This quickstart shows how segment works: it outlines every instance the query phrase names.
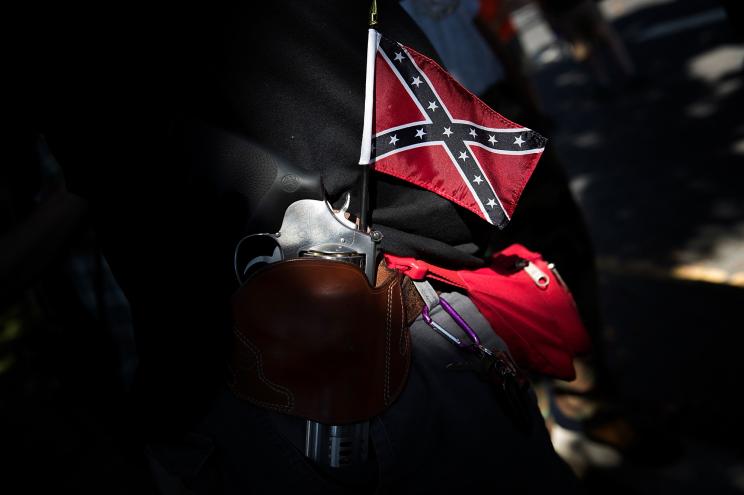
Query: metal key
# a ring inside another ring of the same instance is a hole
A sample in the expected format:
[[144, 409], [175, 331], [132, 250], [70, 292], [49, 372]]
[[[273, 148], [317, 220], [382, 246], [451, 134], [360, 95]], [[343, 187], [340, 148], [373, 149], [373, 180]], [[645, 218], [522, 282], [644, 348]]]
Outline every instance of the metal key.
[[532, 427], [532, 418], [530, 412], [529, 384], [526, 378], [516, 366], [508, 354], [500, 350], [492, 351], [480, 345], [474, 345], [473, 354], [475, 358], [465, 362], [449, 363], [446, 368], [455, 371], [469, 371], [474, 372], [483, 380], [491, 384], [497, 399], [506, 414], [514, 423], [517, 428], [523, 431], [530, 431]]

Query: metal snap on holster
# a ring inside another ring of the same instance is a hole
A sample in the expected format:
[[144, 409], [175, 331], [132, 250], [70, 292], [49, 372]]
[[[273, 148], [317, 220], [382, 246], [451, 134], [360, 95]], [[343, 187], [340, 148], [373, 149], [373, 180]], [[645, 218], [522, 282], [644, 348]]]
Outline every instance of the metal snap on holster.
[[411, 348], [401, 292], [402, 275], [394, 271], [376, 287], [372, 288], [360, 268], [350, 264], [318, 259], [300, 258], [271, 264], [254, 274], [232, 297], [234, 343], [230, 359], [231, 389], [240, 397], [262, 407], [329, 425], [341, 425], [365, 421], [381, 413], [393, 403], [404, 387], [410, 364]]

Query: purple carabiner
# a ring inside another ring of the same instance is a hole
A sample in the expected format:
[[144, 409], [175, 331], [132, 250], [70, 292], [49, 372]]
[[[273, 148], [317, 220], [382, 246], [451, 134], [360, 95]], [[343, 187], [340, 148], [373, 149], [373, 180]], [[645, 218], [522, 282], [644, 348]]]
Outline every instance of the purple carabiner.
[[425, 322], [434, 330], [458, 347], [467, 347], [467, 345], [464, 345], [460, 339], [450, 333], [440, 325], [432, 319], [429, 313], [429, 308], [425, 305], [422, 310], [422, 316]]
[[481, 347], [481, 343], [477, 334], [450, 304], [444, 299], [440, 297], [439, 302], [443, 309], [464, 331], [472, 343], [466, 343], [453, 335], [432, 319], [430, 315], [429, 308], [425, 305], [422, 310], [422, 318], [427, 324], [458, 347], [463, 348]]
[[[481, 343], [479, 336], [477, 334], [461, 316], [444, 298], [440, 298], [440, 304], [443, 308], [452, 318], [463, 330], [468, 336], [472, 342], [476, 345], [480, 345]], [[463, 347], [468, 347], [468, 344], [462, 344]]]

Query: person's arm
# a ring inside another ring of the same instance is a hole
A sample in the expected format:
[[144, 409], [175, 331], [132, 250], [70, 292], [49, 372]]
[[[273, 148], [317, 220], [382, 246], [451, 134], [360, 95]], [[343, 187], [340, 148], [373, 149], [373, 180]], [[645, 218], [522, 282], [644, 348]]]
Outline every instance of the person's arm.
[[0, 238], [0, 300], [32, 285], [57, 257], [73, 236], [84, 224], [87, 208], [87, 201], [68, 192], [62, 187], [51, 194], [26, 218]]

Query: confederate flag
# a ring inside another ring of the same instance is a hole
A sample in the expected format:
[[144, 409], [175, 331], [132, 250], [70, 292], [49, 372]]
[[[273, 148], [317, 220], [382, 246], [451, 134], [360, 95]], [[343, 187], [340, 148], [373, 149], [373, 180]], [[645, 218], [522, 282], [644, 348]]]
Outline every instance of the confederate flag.
[[[475, 213], [492, 224], [503, 227], [508, 223], [525, 185], [541, 155], [547, 140], [535, 132], [510, 121], [490, 108], [458, 83], [435, 62], [410, 48], [380, 36], [376, 31], [370, 30], [368, 49], [367, 96], [361, 164], [374, 163], [374, 170], [391, 175], [431, 191]], [[374, 107], [370, 100], [374, 88]]]

